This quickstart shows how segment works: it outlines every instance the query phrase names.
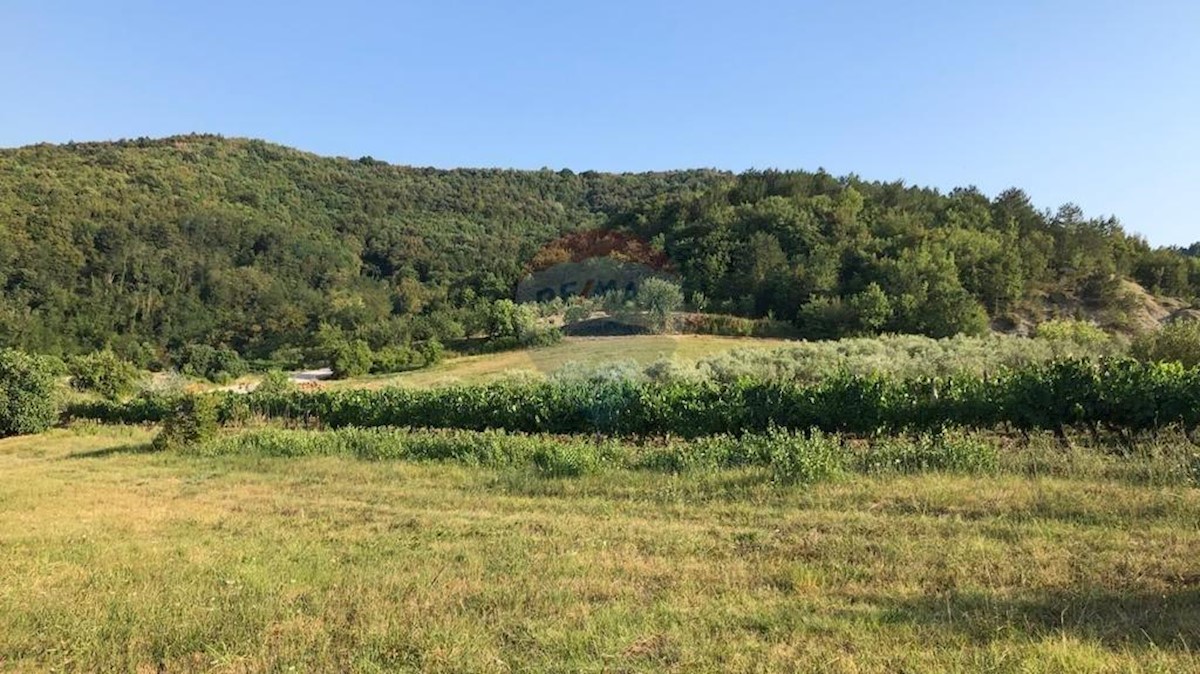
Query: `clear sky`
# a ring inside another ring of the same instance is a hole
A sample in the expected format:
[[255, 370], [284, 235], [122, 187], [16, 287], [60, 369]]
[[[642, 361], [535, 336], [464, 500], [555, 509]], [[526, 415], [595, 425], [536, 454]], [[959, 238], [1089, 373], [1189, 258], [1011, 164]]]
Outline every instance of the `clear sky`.
[[411, 165], [638, 170], [696, 167], [817, 169], [944, 188], [974, 184], [990, 195], [1019, 185], [1044, 209], [1073, 200], [1090, 215], [1113, 215], [1157, 245], [1200, 241], [1196, 193], [1200, 185], [1200, 0], [920, 1], [899, 2], [659, 1], [384, 2], [279, 0], [137, 1], [0, 0], [0, 146], [203, 132], [262, 138], [323, 154], [363, 156]]

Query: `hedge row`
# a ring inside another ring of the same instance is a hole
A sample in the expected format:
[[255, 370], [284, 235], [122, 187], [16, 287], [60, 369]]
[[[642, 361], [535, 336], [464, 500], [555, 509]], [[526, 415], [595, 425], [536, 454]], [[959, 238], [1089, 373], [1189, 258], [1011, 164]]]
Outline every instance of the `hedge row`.
[[[762, 432], [772, 427], [856, 434], [939, 432], [949, 428], [988, 429], [1006, 426], [1023, 431], [1081, 429], [1131, 434], [1177, 425], [1191, 431], [1200, 425], [1200, 369], [1123, 360], [1093, 362], [1075, 360], [1036, 365], [994, 375], [901, 380], [875, 376], [838, 375], [815, 384], [744, 381], [730, 385], [685, 382], [655, 383], [627, 380], [597, 383], [559, 381], [421, 390], [400, 389], [230, 394], [220, 394], [221, 417], [227, 421], [257, 415], [328, 428], [398, 426], [483, 430], [498, 429], [533, 433], [697, 436]], [[92, 403], [71, 407], [68, 416], [111, 422], [161, 421], [177, 404], [170, 398], [141, 398], [124, 404]]]

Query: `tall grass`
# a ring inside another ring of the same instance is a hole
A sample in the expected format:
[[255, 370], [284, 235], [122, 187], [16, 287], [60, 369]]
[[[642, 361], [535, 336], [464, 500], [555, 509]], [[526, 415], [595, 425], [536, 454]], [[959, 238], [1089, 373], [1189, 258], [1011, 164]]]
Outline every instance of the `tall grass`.
[[814, 431], [798, 432], [777, 429], [741, 436], [717, 435], [688, 440], [677, 438], [638, 441], [599, 437], [560, 436], [493, 431], [435, 430], [382, 428], [311, 431], [270, 427], [225, 435], [178, 449], [181, 454], [206, 457], [227, 456], [298, 457], [323, 456], [350, 456], [369, 461], [445, 462], [498, 469], [528, 469], [544, 477], [574, 477], [613, 470], [677, 474], [702, 473], [733, 469], [758, 469], [762, 478], [783, 485], [822, 482], [850, 474], [884, 475], [925, 473], [978, 474], [1008, 473], [1070, 477], [1117, 478], [1138, 483], [1200, 485], [1200, 458], [1182, 438], [1149, 444], [1135, 456], [1119, 456], [1106, 445], [1077, 447], [1067, 451], [1037, 439], [1028, 445], [1009, 442], [1003, 436], [968, 434], [894, 436], [865, 440]]

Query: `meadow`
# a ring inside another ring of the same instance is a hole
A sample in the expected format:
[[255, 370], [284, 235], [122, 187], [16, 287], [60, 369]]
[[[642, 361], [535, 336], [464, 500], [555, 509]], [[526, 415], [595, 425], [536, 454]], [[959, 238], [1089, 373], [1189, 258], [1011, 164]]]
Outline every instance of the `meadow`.
[[676, 672], [1171, 672], [1200, 670], [1200, 461], [1197, 370], [1181, 364], [1098, 358], [1108, 346], [999, 337], [945, 340], [890, 338], [732, 348], [701, 337], [665, 361], [646, 339], [597, 341], [601, 359], [576, 363], [559, 346], [525, 357], [549, 364], [539, 377], [491, 376], [488, 357], [510, 367], [515, 353], [470, 358], [480, 377], [402, 386], [349, 386], [300, 391], [277, 377], [255, 393], [147, 394], [111, 403], [77, 395], [52, 430], [0, 439], [0, 671], [246, 672], [251, 671]]
[[[1178, 672], [1200, 668], [1200, 570], [1193, 554], [1200, 542], [1200, 494], [1177, 467], [1190, 450], [1182, 438], [1165, 437], [1131, 457], [1083, 445], [1067, 451], [1042, 437], [1027, 445], [994, 437], [996, 464], [976, 469], [851, 470], [815, 483], [779, 483], [767, 467], [649, 471], [615, 464], [569, 476], [546, 474], [534, 464], [484, 465], [460, 458], [367, 460], [342, 452], [281, 457], [260, 449], [150, 452], [150, 427], [80, 425], [0, 442], [0, 667], [13, 671], [817, 671]], [[269, 427], [241, 433], [285, 433]], [[225, 432], [216, 447], [240, 436]]]

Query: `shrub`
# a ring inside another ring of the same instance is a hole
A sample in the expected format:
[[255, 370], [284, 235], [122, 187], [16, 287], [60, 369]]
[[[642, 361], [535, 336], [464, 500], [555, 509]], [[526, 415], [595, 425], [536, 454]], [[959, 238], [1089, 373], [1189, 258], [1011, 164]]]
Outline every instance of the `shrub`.
[[449, 461], [496, 468], [526, 465], [534, 467], [541, 475], [549, 477], [573, 477], [594, 472], [615, 452], [615, 443], [596, 443], [587, 440], [516, 434], [499, 431], [472, 432], [459, 430], [437, 431], [401, 429], [369, 429], [347, 428], [334, 431], [305, 431], [265, 429], [183, 445], [189, 453], [205, 455], [249, 454], [280, 457], [328, 455], [348, 455], [367, 460], [401, 459], [419, 461]]
[[77, 390], [93, 392], [109, 400], [117, 400], [127, 395], [133, 391], [139, 373], [134, 365], [118, 357], [110, 349], [72, 358], [67, 363], [71, 386]]
[[861, 292], [849, 298], [847, 305], [854, 319], [856, 333], [875, 334], [890, 321], [893, 312], [889, 298], [877, 283], [872, 282]]
[[58, 415], [58, 389], [51, 364], [43, 358], [26, 354], [15, 350], [0, 350], [0, 437], [38, 433], [48, 429], [56, 420]]
[[435, 338], [431, 338], [422, 343], [419, 347], [419, 352], [424, 366], [432, 366], [442, 361], [445, 353], [445, 349], [442, 343]]
[[369, 346], [363, 339], [352, 340], [340, 342], [333, 346], [330, 356], [330, 365], [334, 378], [341, 379], [360, 376], [368, 374], [371, 370], [373, 362], [373, 355]]
[[152, 445], [155, 450], [185, 449], [206, 442], [215, 437], [219, 426], [218, 413], [220, 400], [217, 396], [207, 395], [196, 395], [185, 397], [178, 401], [173, 411], [165, 420], [162, 429], [153, 441]]
[[853, 331], [858, 320], [856, 310], [845, 303], [839, 298], [828, 298], [818, 297], [800, 307], [796, 319], [796, 324], [804, 338], [816, 340], [829, 340], [838, 338]]
[[1037, 326], [1035, 333], [1036, 338], [1054, 341], [1070, 342], [1084, 346], [1097, 346], [1105, 344], [1110, 340], [1110, 336], [1094, 323], [1089, 321], [1065, 319], [1054, 319], [1042, 323]]
[[520, 341], [520, 346], [534, 348], [554, 345], [562, 341], [562, 331], [556, 327], [544, 325], [539, 325], [534, 329], [525, 334]]
[[215, 347], [205, 344], [192, 344], [184, 347], [177, 355], [175, 359], [178, 369], [185, 375], [203, 378], [216, 383], [224, 383], [246, 374], [248, 368], [237, 352], [227, 347]]
[[1037, 327], [1034, 335], [1037, 340], [1049, 343], [1055, 355], [1059, 357], [1066, 357], [1093, 354], [1110, 354], [1118, 352], [1122, 348], [1113, 337], [1095, 324], [1089, 321], [1062, 319], [1056, 319], [1041, 323]]
[[634, 301], [637, 308], [646, 311], [649, 317], [652, 329], [658, 332], [665, 332], [671, 328], [670, 321], [671, 314], [676, 311], [682, 306], [684, 301], [683, 294], [678, 284], [661, 278], [651, 277], [642, 281], [637, 290]]
[[537, 329], [537, 313], [535, 307], [528, 304], [519, 304], [509, 299], [503, 299], [493, 302], [485, 311], [485, 321], [487, 334], [491, 339], [507, 338], [522, 342], [527, 334]]
[[280, 370], [271, 370], [264, 374], [261, 381], [254, 391], [264, 395], [282, 395], [297, 389], [290, 376], [286, 373]]
[[1193, 451], [1187, 455], [1184, 461], [1184, 470], [1188, 483], [1196, 487], [1200, 487], [1200, 452]]
[[1194, 367], [1200, 364], [1200, 320], [1184, 320], [1167, 324], [1158, 331], [1140, 336], [1134, 341], [1131, 352], [1134, 357], [1145, 362], [1180, 362], [1186, 367]]
[[387, 374], [407, 371], [419, 368], [424, 364], [425, 358], [421, 353], [407, 346], [385, 346], [374, 353], [372, 372], [380, 374]]
[[848, 462], [846, 452], [837, 438], [814, 430], [807, 435], [773, 429], [765, 435], [743, 437], [742, 442], [751, 446], [751, 453], [765, 454], [774, 482], [782, 484], [811, 483], [832, 478], [844, 472]]
[[578, 323], [587, 319], [591, 316], [592, 311], [592, 307], [581, 304], [573, 304], [566, 308], [564, 315], [564, 322], [568, 324]]

